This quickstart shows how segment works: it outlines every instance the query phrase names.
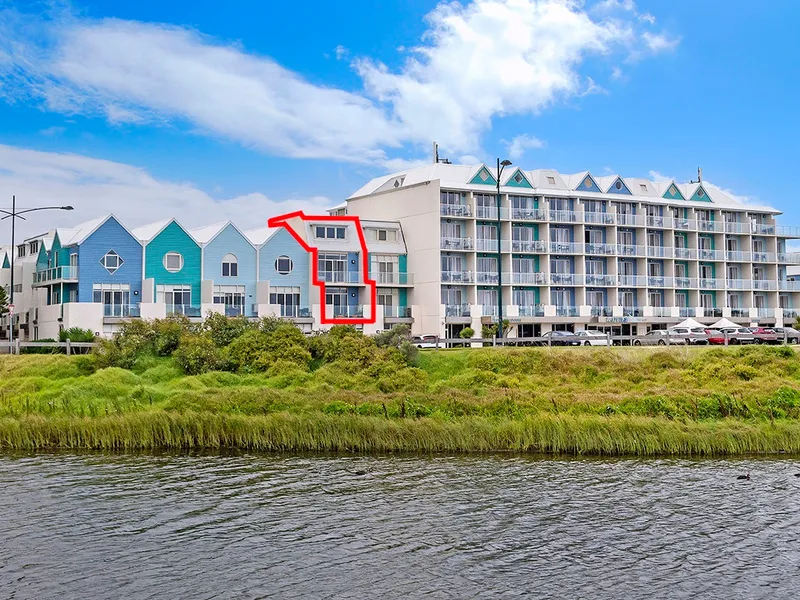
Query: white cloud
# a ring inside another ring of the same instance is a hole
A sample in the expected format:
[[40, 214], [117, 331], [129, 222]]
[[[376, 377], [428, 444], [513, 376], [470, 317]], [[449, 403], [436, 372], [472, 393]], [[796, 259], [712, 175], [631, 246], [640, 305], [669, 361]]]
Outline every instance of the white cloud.
[[52, 137], [58, 136], [62, 134], [66, 131], [66, 128], [62, 126], [52, 126], [47, 128], [46, 128], [39, 131], [40, 134], [45, 136]]
[[528, 149], [539, 149], [544, 147], [544, 142], [532, 136], [525, 134], [514, 137], [510, 142], [506, 142], [507, 151], [510, 158], [516, 160], [522, 157]]
[[338, 45], [334, 50], [335, 54], [337, 60], [341, 60], [349, 55], [349, 50], [342, 45]]
[[[0, 94], [13, 101], [35, 99], [57, 113], [99, 115], [115, 124], [167, 123], [176, 124], [275, 154], [298, 158], [317, 158], [386, 165], [406, 148], [424, 149], [436, 138], [444, 151], [455, 154], [480, 154], [482, 139], [495, 118], [511, 115], [535, 114], [564, 99], [605, 91], [587, 72], [584, 62], [590, 55], [617, 58], [672, 49], [677, 41], [645, 31], [629, 0], [614, 0], [624, 15], [611, 17], [588, 11], [580, 0], [474, 0], [465, 4], [442, 2], [425, 17], [428, 27], [419, 46], [405, 49], [408, 58], [397, 71], [367, 56], [354, 59], [353, 67], [363, 80], [363, 90], [348, 91], [308, 81], [272, 60], [184, 27], [110, 19], [95, 20], [59, 13], [50, 21], [0, 9]], [[336, 58], [346, 59], [348, 50], [342, 46], [335, 48]]]
[[[55, 226], [70, 226], [112, 212], [129, 228], [168, 217], [175, 217], [188, 228], [231, 219], [243, 230], [264, 226], [269, 217], [295, 210], [318, 213], [336, 202], [324, 197], [275, 201], [257, 192], [218, 202], [192, 184], [158, 180], [143, 169], [129, 165], [73, 154], [40, 152], [11, 146], [0, 145], [0, 189], [16, 194], [18, 206], [37, 206], [51, 204], [75, 206], [74, 212], [44, 212], [31, 214], [27, 221], [18, 221], [16, 234], [21, 237], [38, 234]], [[10, 231], [2, 224], [0, 239], [7, 239]], [[10, 195], [0, 201], [0, 207], [6, 207], [11, 201]]]
[[615, 80], [619, 80], [623, 78], [623, 73], [620, 67], [616, 66], [612, 69], [611, 77]]
[[593, 7], [593, 11], [602, 13], [606, 12], [621, 11], [636, 11], [636, 5], [634, 0], [602, 0]]
[[651, 169], [648, 173], [651, 180], [657, 183], [667, 183], [675, 180], [670, 176], [664, 175], [659, 172]]
[[647, 23], [651, 25], [655, 24], [656, 20], [656, 17], [648, 13], [645, 13], [638, 16], [639, 20]]

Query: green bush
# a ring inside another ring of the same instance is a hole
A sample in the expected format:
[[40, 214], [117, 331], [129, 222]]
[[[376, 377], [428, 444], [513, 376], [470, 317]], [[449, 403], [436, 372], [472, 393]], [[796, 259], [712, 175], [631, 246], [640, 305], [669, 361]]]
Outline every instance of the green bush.
[[405, 363], [411, 365], [415, 363], [418, 355], [418, 349], [412, 342], [412, 337], [410, 325], [404, 324], [400, 324], [393, 327], [391, 330], [375, 335], [373, 339], [378, 347], [385, 348], [396, 348], [402, 356]]
[[184, 333], [180, 338], [178, 346], [173, 355], [176, 362], [187, 375], [196, 375], [217, 369], [220, 365], [220, 354], [209, 333], [197, 334]]
[[258, 330], [249, 330], [231, 342], [225, 350], [225, 358], [231, 370], [242, 372], [262, 372], [266, 371], [279, 362], [292, 364], [303, 369], [307, 369], [311, 356], [306, 347], [307, 341], [304, 335], [295, 326], [284, 323], [269, 333]]
[[228, 346], [233, 340], [247, 332], [257, 328], [257, 325], [252, 323], [244, 316], [240, 316], [229, 318], [222, 314], [213, 312], [208, 314], [203, 324], [203, 328], [210, 336], [215, 345], [220, 348]]
[[[20, 348], [20, 354], [57, 354], [61, 352], [60, 348], [56, 346], [50, 347], [26, 347]], [[36, 341], [40, 342], [56, 342], [57, 340], [50, 338], [42, 339]]]
[[463, 339], [470, 339], [474, 337], [475, 333], [474, 329], [470, 327], [466, 327], [459, 332], [459, 337]]
[[61, 330], [59, 334], [59, 342], [66, 342], [68, 338], [72, 342], [84, 343], [82, 342], [90, 343], [95, 341], [95, 336], [93, 331], [89, 329], [83, 329], [76, 327], [72, 327], [72, 328]]
[[182, 315], [171, 315], [163, 319], [155, 319], [151, 324], [153, 335], [153, 349], [156, 355], [161, 356], [170, 356], [179, 346], [183, 334], [193, 330], [192, 325], [188, 318]]

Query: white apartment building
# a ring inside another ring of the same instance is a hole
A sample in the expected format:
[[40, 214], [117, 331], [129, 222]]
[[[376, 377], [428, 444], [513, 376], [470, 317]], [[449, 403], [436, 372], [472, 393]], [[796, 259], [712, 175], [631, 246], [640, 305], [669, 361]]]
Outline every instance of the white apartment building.
[[498, 216], [496, 170], [485, 165], [464, 166], [439, 163], [375, 178], [347, 198], [345, 213], [365, 218], [400, 222], [406, 239], [408, 272], [415, 277], [408, 303], [415, 305], [413, 332], [453, 337], [467, 325], [479, 332], [482, 324], [497, 323], [500, 297], [504, 320], [510, 321], [512, 337], [538, 335], [551, 329], [598, 329], [620, 334], [644, 334], [648, 329], [668, 327], [690, 316], [709, 324], [724, 317], [745, 325], [780, 325], [793, 322], [800, 307], [800, 282], [789, 281], [786, 270], [800, 262], [799, 255], [787, 252], [787, 239], [800, 237], [796, 229], [778, 225], [774, 208], [741, 204], [720, 189], [701, 181], [686, 183], [652, 181], [615, 175], [595, 178], [588, 172], [566, 175], [547, 169], [526, 171], [512, 165], [502, 170]]

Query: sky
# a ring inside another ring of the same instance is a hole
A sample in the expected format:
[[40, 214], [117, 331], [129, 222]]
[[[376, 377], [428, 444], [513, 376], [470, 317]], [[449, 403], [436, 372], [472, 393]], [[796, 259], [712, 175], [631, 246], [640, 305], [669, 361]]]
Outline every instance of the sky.
[[[20, 207], [73, 204], [74, 212], [39, 213], [20, 225], [21, 235], [34, 235], [55, 226], [68, 226], [112, 212], [131, 227], [172, 216], [191, 227], [233, 219], [242, 228], [262, 227], [268, 217], [292, 210], [320, 211], [341, 201], [372, 177], [430, 161], [432, 140], [440, 144], [440, 155], [466, 165], [506, 158], [523, 167], [689, 181], [702, 166], [705, 179], [748, 203], [769, 205], [783, 211], [782, 224], [800, 224], [800, 210], [790, 191], [800, 125], [796, 104], [800, 6], [796, 0], [747, 1], [577, 0], [479, 0], [452, 2], [413, 0], [283, 3], [241, 0], [222, 5], [217, 1], [0, 1], [0, 209], [8, 206], [14, 194]], [[7, 221], [0, 223], [0, 243], [8, 239]]]

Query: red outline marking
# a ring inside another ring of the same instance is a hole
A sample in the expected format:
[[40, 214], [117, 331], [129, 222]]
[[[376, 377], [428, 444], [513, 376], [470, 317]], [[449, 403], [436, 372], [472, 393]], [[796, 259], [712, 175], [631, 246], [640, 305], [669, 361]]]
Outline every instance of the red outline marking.
[[[304, 249], [312, 255], [312, 283], [320, 288], [321, 323], [338, 325], [374, 324], [377, 320], [377, 285], [375, 280], [369, 279], [369, 262], [368, 251], [359, 216], [337, 216], [327, 215], [321, 216], [305, 215], [302, 210], [270, 218], [267, 223], [269, 227], [284, 227]], [[286, 220], [298, 218], [305, 222], [309, 221], [322, 222], [350, 222], [355, 224], [361, 246], [364, 278], [364, 283], [370, 288], [371, 318], [350, 318], [336, 317], [328, 318], [326, 313], [325, 292], [326, 282], [320, 280], [318, 273], [318, 249], [307, 244], [298, 233]]]

